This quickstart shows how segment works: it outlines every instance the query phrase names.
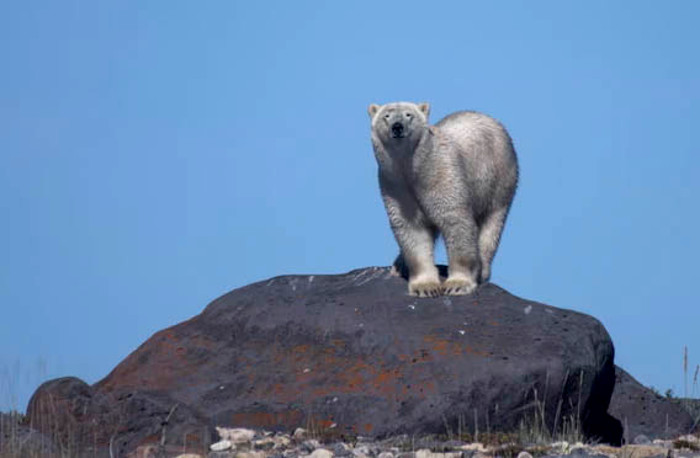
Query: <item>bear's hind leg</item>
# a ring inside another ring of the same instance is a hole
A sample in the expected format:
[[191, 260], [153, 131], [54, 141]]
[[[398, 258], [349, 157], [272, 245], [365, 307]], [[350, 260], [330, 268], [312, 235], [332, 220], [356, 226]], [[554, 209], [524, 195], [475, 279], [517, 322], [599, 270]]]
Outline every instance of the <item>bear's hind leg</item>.
[[480, 283], [485, 283], [489, 281], [491, 274], [491, 265], [498, 247], [508, 211], [508, 208], [501, 208], [489, 214], [485, 219], [481, 227], [479, 235], [479, 250], [481, 262], [481, 268]]

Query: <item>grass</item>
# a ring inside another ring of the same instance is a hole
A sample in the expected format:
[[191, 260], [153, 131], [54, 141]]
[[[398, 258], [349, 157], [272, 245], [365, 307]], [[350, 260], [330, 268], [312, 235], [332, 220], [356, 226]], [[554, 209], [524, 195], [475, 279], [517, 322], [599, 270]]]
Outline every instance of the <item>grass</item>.
[[532, 416], [521, 420], [518, 432], [518, 442], [525, 444], [541, 445], [559, 441], [571, 443], [583, 442], [584, 438], [582, 430], [581, 417], [582, 393], [584, 377], [583, 370], [578, 375], [578, 396], [576, 406], [569, 398], [569, 415], [562, 415], [564, 403], [564, 391], [569, 378], [568, 370], [565, 375], [552, 424], [548, 426], [546, 416], [547, 409], [546, 402], [546, 394], [549, 376], [545, 380], [545, 393], [542, 399], [539, 398], [537, 389], [533, 388]]

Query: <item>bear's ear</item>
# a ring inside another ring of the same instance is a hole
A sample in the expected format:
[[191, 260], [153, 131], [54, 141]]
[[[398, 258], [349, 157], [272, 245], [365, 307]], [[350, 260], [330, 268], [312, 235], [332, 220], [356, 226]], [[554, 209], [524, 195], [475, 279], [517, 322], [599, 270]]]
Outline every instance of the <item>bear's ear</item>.
[[426, 118], [428, 118], [430, 110], [430, 106], [429, 103], [425, 102], [418, 104], [418, 106], [419, 110], [424, 114]]
[[378, 105], [374, 104], [370, 104], [368, 108], [368, 113], [371, 119], [373, 119], [381, 107]]

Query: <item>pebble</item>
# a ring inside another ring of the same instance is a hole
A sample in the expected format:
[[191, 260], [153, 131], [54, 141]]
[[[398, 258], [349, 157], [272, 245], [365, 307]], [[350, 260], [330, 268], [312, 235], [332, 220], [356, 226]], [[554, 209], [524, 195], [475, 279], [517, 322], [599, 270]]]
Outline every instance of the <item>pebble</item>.
[[484, 453], [488, 450], [482, 445], [484, 444], [480, 443], [476, 442], [477, 443], [466, 444], [459, 447], [461, 450], [470, 451], [480, 452]]
[[347, 444], [340, 442], [338, 443], [337, 443], [332, 446], [332, 450], [335, 456], [340, 457], [345, 457], [350, 456], [354, 453], [352, 453], [352, 448]]
[[232, 447], [232, 443], [228, 440], [224, 440], [220, 441], [210, 445], [210, 450], [213, 451], [224, 451], [229, 449]]
[[235, 455], [236, 458], [265, 458], [266, 456], [265, 452], [259, 451], [246, 451], [242, 452], [237, 452]]
[[360, 446], [356, 446], [352, 451], [352, 454], [356, 457], [361, 457], [370, 456], [370, 450], [368, 446], [364, 445]]
[[308, 453], [310, 453], [317, 449], [318, 449], [322, 446], [321, 445], [319, 441], [314, 439], [304, 441], [301, 445], [301, 448]]
[[332, 458], [334, 454], [330, 451], [326, 449], [322, 448], [317, 448], [319, 449], [314, 450], [314, 452], [307, 456], [310, 458]]
[[646, 436], [642, 434], [636, 436], [633, 441], [633, 444], [642, 445], [646, 445], [651, 444], [651, 440]]
[[217, 426], [216, 428], [217, 432], [222, 440], [227, 440], [234, 444], [241, 444], [251, 442], [255, 435], [256, 434], [254, 430], [242, 428], [226, 428]]
[[428, 449], [422, 449], [415, 452], [415, 458], [461, 458], [461, 452], [447, 452], [443, 453], [433, 452]]

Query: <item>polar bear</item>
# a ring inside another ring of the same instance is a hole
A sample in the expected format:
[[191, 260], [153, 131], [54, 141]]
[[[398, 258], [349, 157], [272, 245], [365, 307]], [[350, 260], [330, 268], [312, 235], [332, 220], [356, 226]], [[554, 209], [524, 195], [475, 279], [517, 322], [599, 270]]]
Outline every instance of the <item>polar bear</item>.
[[[393, 265], [400, 271], [408, 274], [408, 294], [421, 297], [433, 297], [440, 294], [455, 295], [470, 294], [479, 284], [490, 280], [491, 266], [516, 189], [518, 180], [518, 164], [511, 138], [500, 123], [487, 115], [470, 111], [452, 113], [433, 126], [428, 124], [429, 104], [423, 103], [396, 102], [383, 105], [371, 104], [368, 109], [371, 120], [371, 137], [378, 168], [380, 190], [393, 232], [400, 248], [400, 253]], [[442, 284], [434, 261], [434, 244], [439, 234], [445, 239], [449, 262], [447, 279]]]

